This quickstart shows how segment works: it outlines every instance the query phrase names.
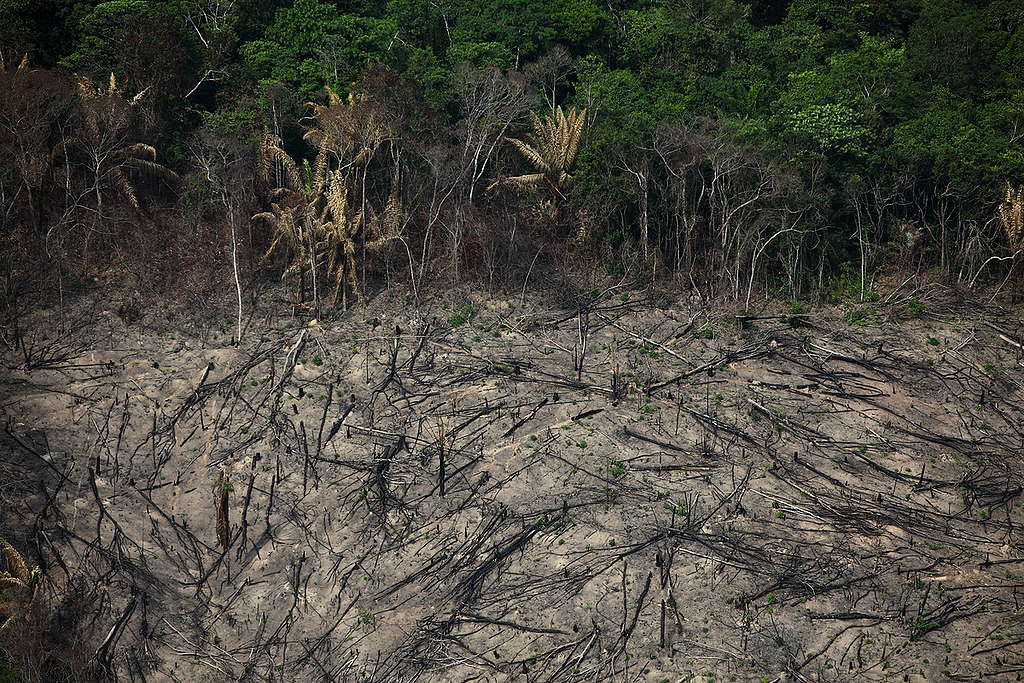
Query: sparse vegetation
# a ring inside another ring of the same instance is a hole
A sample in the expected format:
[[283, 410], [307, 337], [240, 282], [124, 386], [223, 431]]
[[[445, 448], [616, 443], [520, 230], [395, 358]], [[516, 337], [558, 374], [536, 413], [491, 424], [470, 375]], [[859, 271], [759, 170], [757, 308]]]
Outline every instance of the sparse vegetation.
[[[335, 627], [339, 666], [362, 667], [357, 642], [392, 631], [414, 605], [420, 614], [449, 615], [457, 601], [500, 599], [519, 609], [517, 621], [479, 607], [463, 609], [451, 632], [471, 640], [481, 626], [540, 648], [557, 648], [577, 624], [581, 647], [619, 616], [600, 606], [627, 600], [626, 617], [640, 611], [635, 632], [613, 655], [640, 659], [649, 640], [671, 665], [648, 663], [652, 676], [694, 668], [670, 653], [680, 622], [696, 642], [725, 649], [746, 637], [759, 659], [749, 667], [721, 663], [716, 678], [778, 668], [811, 645], [799, 628], [806, 612], [830, 615], [853, 586], [869, 591], [891, 640], [860, 643], [862, 651], [894, 664], [908, 661], [894, 642], [922, 644], [930, 656], [912, 662], [930, 677], [946, 659], [927, 650], [934, 634], [954, 635], [948, 624], [982, 626], [1012, 605], [1008, 592], [1020, 573], [995, 563], [976, 595], [987, 607], [949, 602], [931, 573], [1006, 556], [995, 547], [976, 555], [975, 538], [1011, 531], [998, 495], [1014, 500], [1016, 483], [993, 478], [994, 468], [1017, 457], [998, 440], [1020, 411], [987, 389], [996, 379], [986, 373], [950, 374], [950, 362], [975, 367], [1013, 363], [1017, 349], [988, 327], [945, 314], [933, 290], [928, 321], [846, 327], [843, 309], [804, 308], [809, 325], [794, 329], [783, 316], [764, 319], [758, 330], [738, 326], [706, 345], [695, 323], [684, 337], [673, 332], [680, 320], [705, 319], [727, 329], [717, 309], [652, 309], [642, 293], [613, 298], [617, 316], [570, 316], [531, 335], [474, 338], [497, 328], [492, 317], [500, 301], [454, 293], [408, 330], [406, 309], [380, 309], [327, 322], [270, 325], [255, 330], [224, 366], [200, 364], [198, 376], [178, 368], [195, 356], [172, 347], [135, 375], [139, 391], [157, 396], [168, 372], [185, 388], [156, 415], [130, 403], [125, 414], [118, 374], [97, 378], [91, 365], [64, 370], [59, 379], [71, 392], [94, 386], [92, 401], [107, 402], [98, 461], [92, 435], [67, 430], [61, 458], [80, 458], [90, 496], [56, 503], [67, 510], [43, 524], [71, 524], [91, 562], [73, 560], [74, 539], [45, 547], [71, 566], [147, 581], [141, 567], [178, 576], [179, 546], [200, 548], [205, 586], [218, 604], [271, 584], [261, 608], [279, 620], [292, 611], [303, 616], [281, 629], [287, 638], [314, 638]], [[173, 653], [180, 613], [197, 598], [176, 593], [146, 608], [159, 622], [156, 668], [193, 666]], [[238, 630], [218, 630], [197, 646], [233, 672], [226, 650], [255, 642], [260, 628], [247, 629], [240, 606], [223, 611]], [[935, 395], [935, 381], [963, 382], [948, 402], [915, 404], [938, 419], [902, 418], [901, 397]], [[304, 596], [342, 585], [349, 616], [324, 618]], [[98, 640], [142, 604], [128, 591], [96, 618]], [[61, 573], [34, 604], [41, 617], [12, 623], [5, 633], [46, 621], [51, 597], [69, 589]], [[728, 562], [734, 573], [726, 590], [715, 574], [679, 562], [682, 553]], [[11, 397], [36, 423], [66, 424], [59, 413], [32, 413], [33, 393], [22, 387]], [[561, 649], [553, 655], [587, 673], [607, 665], [613, 652], [566, 657]], [[151, 445], [172, 424], [181, 432], [209, 435], [177, 448]], [[585, 324], [593, 359], [578, 376], [571, 350]], [[54, 459], [42, 481], [52, 490], [65, 490], [67, 459]], [[119, 501], [135, 490], [166, 514], [140, 515]], [[841, 671], [842, 645], [816, 654], [817, 671]], [[959, 344], [958, 354], [932, 354], [938, 373], [911, 359], [935, 346]], [[138, 635], [126, 627], [111, 650], [129, 658]], [[483, 550], [468, 566], [447, 550], [467, 543]], [[565, 600], [547, 592], [554, 560], [558, 584], [575, 586]], [[651, 595], [666, 570], [665, 635], [661, 634], [661, 601]], [[968, 439], [945, 416], [951, 408], [972, 428]], [[419, 618], [413, 633], [432, 639], [436, 625]], [[395, 655], [388, 675], [418, 667]], [[123, 559], [102, 554], [103, 543], [121, 543]], [[894, 424], [906, 432], [899, 446], [884, 438]], [[542, 305], [519, 298], [517, 311], [529, 316]], [[993, 658], [962, 658], [961, 674]], [[700, 604], [705, 617], [693, 623], [685, 604]], [[431, 583], [448, 576], [458, 596]], [[208, 489], [195, 484], [211, 471], [213, 512]], [[187, 546], [145, 541], [172, 535]], [[471, 508], [481, 521], [467, 527], [462, 516]], [[891, 561], [895, 552], [911, 555], [913, 565]], [[778, 564], [778, 543], [795, 559]], [[34, 388], [53, 381], [43, 366]], [[35, 448], [27, 432], [14, 431], [26, 446]], [[131, 368], [134, 350], [115, 361]], [[851, 559], [848, 546], [872, 548]], [[300, 681], [316, 673], [296, 665]], [[153, 334], [149, 344], [178, 343]], [[225, 352], [210, 340], [205, 353]], [[483, 566], [487, 580], [470, 578]]]

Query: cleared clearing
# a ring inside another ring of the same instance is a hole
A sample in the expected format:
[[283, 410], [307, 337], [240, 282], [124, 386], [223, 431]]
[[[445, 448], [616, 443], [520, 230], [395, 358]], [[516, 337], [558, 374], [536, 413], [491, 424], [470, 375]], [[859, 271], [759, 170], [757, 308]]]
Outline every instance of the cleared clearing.
[[[270, 316], [251, 325], [241, 346], [231, 346], [232, 323], [187, 331], [128, 326], [109, 311], [83, 305], [74, 321], [43, 311], [21, 320], [23, 345], [3, 356], [0, 532], [45, 572], [38, 619], [12, 625], [14, 636], [78, 652], [126, 680], [351, 681], [742, 681], [1013, 680], [1024, 671], [1022, 437], [1024, 433], [1024, 322], [1010, 312], [965, 302], [934, 286], [849, 311], [838, 308], [794, 315], [778, 309], [750, 321], [704, 303], [614, 291], [569, 308], [473, 295], [415, 311], [384, 297], [351, 314], [317, 322]], [[218, 540], [219, 473], [227, 480], [227, 547]]]

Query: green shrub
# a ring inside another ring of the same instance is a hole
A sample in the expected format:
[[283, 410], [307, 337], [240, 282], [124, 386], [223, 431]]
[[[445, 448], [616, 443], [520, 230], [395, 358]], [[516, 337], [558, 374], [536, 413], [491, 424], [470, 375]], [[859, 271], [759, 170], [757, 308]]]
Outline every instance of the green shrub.
[[453, 329], [462, 325], [469, 321], [474, 311], [472, 304], [468, 302], [447, 319], [448, 326]]

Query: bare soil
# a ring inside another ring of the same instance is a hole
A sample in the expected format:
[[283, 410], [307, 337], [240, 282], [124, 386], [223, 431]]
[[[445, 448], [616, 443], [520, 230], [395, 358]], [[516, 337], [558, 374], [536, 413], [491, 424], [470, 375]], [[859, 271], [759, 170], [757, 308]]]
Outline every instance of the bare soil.
[[[45, 572], [37, 615], [8, 629], [1, 641], [13, 660], [18, 638], [37, 637], [53, 651], [79, 652], [98, 673], [144, 681], [866, 681], [1019, 680], [1024, 668], [1024, 469], [1024, 319], [1016, 312], [968, 301], [939, 286], [893, 292], [881, 301], [794, 313], [779, 303], [751, 321], [705, 302], [617, 289], [558, 306], [540, 298], [497, 298], [471, 292], [415, 309], [385, 295], [360, 310], [315, 321], [261, 312], [235, 346], [230, 312], [176, 329], [126, 321], [112, 301], [83, 304], [74, 316], [50, 310], [25, 315], [8, 335], [0, 386], [0, 532]], [[227, 547], [218, 539], [218, 473], [229, 477]]]

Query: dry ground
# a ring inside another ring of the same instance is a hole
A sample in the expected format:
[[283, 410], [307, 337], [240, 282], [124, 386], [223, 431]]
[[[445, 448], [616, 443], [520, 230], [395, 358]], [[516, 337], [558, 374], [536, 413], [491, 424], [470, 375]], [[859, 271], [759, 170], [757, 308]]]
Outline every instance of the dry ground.
[[[790, 315], [781, 304], [750, 321], [701, 302], [616, 290], [566, 306], [469, 294], [415, 310], [385, 296], [350, 314], [317, 321], [270, 315], [251, 322], [241, 346], [231, 345], [231, 316], [177, 330], [124, 323], [111, 302], [82, 307], [72, 321], [51, 311], [26, 314], [8, 334], [0, 387], [0, 530], [46, 575], [35, 616], [7, 630], [5, 648], [17, 660], [17, 642], [38, 642], [129, 681], [865, 681], [1018, 680], [1024, 669], [1024, 501], [1021, 464], [1024, 433], [1024, 322], [1011, 311], [975, 305], [935, 286], [893, 293], [877, 303]], [[227, 548], [218, 541], [216, 478], [223, 470], [229, 482]]]

